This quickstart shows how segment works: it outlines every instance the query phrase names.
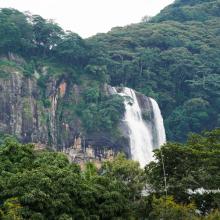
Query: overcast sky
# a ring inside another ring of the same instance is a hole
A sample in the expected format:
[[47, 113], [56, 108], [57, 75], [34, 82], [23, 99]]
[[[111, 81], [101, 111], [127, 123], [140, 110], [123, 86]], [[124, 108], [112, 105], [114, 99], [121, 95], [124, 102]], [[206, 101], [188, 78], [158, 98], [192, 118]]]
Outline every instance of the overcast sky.
[[72, 31], [78, 33], [82, 37], [88, 37], [93, 35], [97, 33], [105, 32], [109, 31], [112, 27], [118, 26], [122, 26], [133, 23], [139, 22], [143, 16], [147, 15], [152, 16], [157, 14], [162, 9], [169, 4], [170, 4], [175, 0], [0, 0], [0, 8], [5, 7], [10, 7], [15, 8], [21, 11], [29, 11], [33, 14], [38, 14], [45, 18], [54, 20], [61, 25], [63, 29]]

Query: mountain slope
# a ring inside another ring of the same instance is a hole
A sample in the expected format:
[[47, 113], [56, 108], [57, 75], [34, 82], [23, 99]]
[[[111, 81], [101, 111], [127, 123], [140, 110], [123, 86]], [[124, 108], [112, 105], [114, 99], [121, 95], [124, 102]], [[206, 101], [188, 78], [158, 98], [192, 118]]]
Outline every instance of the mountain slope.
[[10, 134], [15, 136], [20, 140], [25, 143], [29, 142], [36, 143], [39, 147], [48, 146], [61, 151], [71, 147], [90, 145], [97, 147], [95, 156], [97, 156], [99, 149], [103, 155], [104, 147], [119, 147], [126, 146], [128, 152], [127, 143], [122, 144], [120, 133], [117, 128], [124, 111], [123, 99], [117, 95], [109, 93], [102, 67], [93, 65], [92, 60], [90, 62], [90, 49], [86, 42], [75, 33], [65, 32], [56, 24], [37, 15], [24, 14], [14, 9], [1, 9], [0, 14], [0, 122], [0, 138], [6, 134]]
[[[162, 108], [162, 112], [165, 119], [168, 140], [184, 141], [188, 132], [200, 132], [205, 129], [209, 129], [220, 126], [220, 113], [219, 109], [220, 81], [220, 26], [219, 1], [181, 1], [176, 1], [176, 2], [165, 9], [158, 15], [149, 22], [132, 25], [124, 27], [113, 28], [109, 33], [96, 35], [88, 40], [93, 46], [101, 49], [102, 64], [107, 66], [111, 84], [116, 85], [125, 85], [133, 88], [149, 96], [156, 98]], [[194, 14], [185, 16], [180, 14], [176, 16], [174, 12], [179, 10]]]
[[[184, 141], [189, 132], [200, 132], [205, 129], [210, 129], [220, 126], [220, 112], [219, 108], [220, 102], [220, 28], [219, 1], [189, 1], [179, 0], [165, 9], [150, 21], [124, 27], [116, 27], [106, 34], [99, 34], [89, 39], [84, 40], [74, 33], [64, 31], [56, 24], [37, 15], [24, 14], [14, 9], [0, 9], [0, 71], [1, 91], [10, 95], [11, 88], [15, 93], [13, 99], [19, 99], [12, 85], [19, 86], [12, 80], [19, 75], [20, 82], [19, 96], [23, 99], [17, 101], [22, 104], [19, 108], [14, 110], [28, 120], [29, 113], [37, 112], [31, 106], [35, 101], [47, 116], [42, 116], [41, 122], [47, 125], [49, 139], [53, 139], [53, 131], [62, 146], [70, 145], [75, 134], [81, 134], [90, 138], [98, 136], [102, 138], [110, 137], [110, 142], [114, 142], [114, 146], [120, 144], [116, 140], [120, 135], [115, 128], [123, 116], [123, 107], [122, 100], [115, 96], [106, 98], [105, 87], [107, 83], [114, 86], [127, 86], [137, 90], [147, 96], [151, 96], [157, 100], [164, 116], [168, 140]], [[8, 115], [7, 97], [2, 93], [1, 109], [2, 133], [13, 133], [12, 129], [7, 129], [3, 126], [10, 121], [18, 120]], [[63, 98], [58, 101], [57, 111], [49, 110], [57, 104], [54, 97], [59, 96], [60, 89], [66, 92]], [[33, 134], [27, 134], [28, 125], [22, 138], [28, 141]], [[68, 120], [72, 120], [69, 130], [65, 133], [65, 125]], [[53, 112], [54, 119], [51, 125], [50, 116]], [[22, 112], [21, 106], [26, 106], [26, 112]], [[59, 126], [54, 129], [54, 122]], [[66, 136], [71, 137], [71, 141], [67, 140]], [[184, 13], [176, 13], [180, 10]], [[7, 78], [11, 73], [12, 77]], [[63, 86], [64, 81], [67, 85]]]
[[154, 21], [159, 22], [163, 21], [172, 20], [183, 22], [190, 21], [204, 21], [212, 19], [220, 16], [220, 1], [216, 0], [176, 0], [175, 3], [167, 7], [163, 10], [162, 10], [160, 14], [153, 18]]

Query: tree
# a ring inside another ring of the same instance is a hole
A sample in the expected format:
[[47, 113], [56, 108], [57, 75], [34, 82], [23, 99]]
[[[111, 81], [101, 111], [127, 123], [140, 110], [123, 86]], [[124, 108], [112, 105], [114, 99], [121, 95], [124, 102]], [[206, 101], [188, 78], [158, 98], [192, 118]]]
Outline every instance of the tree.
[[64, 34], [61, 40], [57, 42], [56, 48], [54, 48], [54, 52], [56, 53], [56, 59], [62, 61], [62, 63], [67, 64], [70, 66], [83, 66], [87, 63], [88, 57], [88, 55], [87, 46], [85, 42], [80, 36], [76, 34], [71, 32], [68, 32]]
[[43, 55], [45, 56], [51, 50], [55, 47], [63, 34], [63, 31], [57, 24], [50, 20], [51, 21], [48, 21], [37, 15], [33, 15], [31, 18], [31, 22], [33, 27], [34, 41], [38, 50], [38, 55]]
[[180, 220], [193, 219], [196, 215], [195, 205], [193, 203], [186, 205], [182, 205], [175, 203], [174, 199], [171, 197], [163, 198], [156, 199], [154, 196], [152, 203], [152, 210], [149, 215], [149, 219], [156, 220], [164, 219], [165, 220]]
[[9, 198], [11, 199], [7, 199], [4, 203], [2, 209], [3, 210], [2, 214], [0, 214], [1, 219], [6, 220], [22, 220], [23, 218], [21, 216], [21, 210], [22, 208], [17, 198]]
[[[199, 210], [204, 213], [208, 212], [214, 208], [219, 208], [219, 192], [212, 193], [211, 190], [217, 190], [220, 183], [218, 178], [219, 174], [220, 136], [220, 130], [218, 129], [206, 133], [202, 136], [198, 135], [192, 135], [186, 144], [168, 143], [161, 148], [162, 149], [155, 150], [156, 162], [152, 162], [148, 165], [146, 167], [145, 171], [147, 175], [149, 187], [157, 194], [162, 195], [164, 191], [163, 174], [163, 168], [161, 154], [162, 153], [165, 164], [165, 169], [167, 184], [167, 188], [168, 194], [174, 197], [175, 201], [183, 203], [188, 203], [194, 200]], [[203, 189], [208, 190], [201, 194], [195, 192], [196, 191]], [[195, 193], [191, 193], [192, 189]]]
[[32, 48], [32, 39], [33, 35], [32, 34], [32, 30], [31, 26], [28, 22], [27, 17], [22, 13], [14, 9], [10, 9], [4, 8], [0, 10], [0, 18], [1, 22], [0, 27], [0, 52], [6, 54], [10, 52], [20, 53], [21, 54], [27, 57], [27, 52], [28, 54], [30, 48]]

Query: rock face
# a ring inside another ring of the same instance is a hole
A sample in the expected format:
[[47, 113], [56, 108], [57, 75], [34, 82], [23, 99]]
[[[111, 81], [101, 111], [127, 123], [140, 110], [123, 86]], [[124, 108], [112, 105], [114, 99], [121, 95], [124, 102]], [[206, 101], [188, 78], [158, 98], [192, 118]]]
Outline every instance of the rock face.
[[[30, 77], [24, 75], [24, 69], [20, 68], [26, 63], [22, 59], [11, 54], [8, 58], [0, 58], [3, 63], [0, 67], [0, 134], [10, 134], [15, 136], [21, 141], [25, 143], [32, 142], [40, 149], [47, 147], [64, 152], [69, 155], [69, 159], [80, 163], [92, 160], [98, 162], [106, 159], [110, 159], [118, 152], [123, 150], [129, 158], [131, 155], [129, 145], [129, 131], [122, 119], [117, 127], [121, 134], [115, 139], [112, 135], [105, 131], [96, 131], [86, 134], [80, 120], [76, 115], [72, 115], [72, 110], [64, 106], [71, 102], [71, 108], [79, 103], [83, 92], [81, 86], [76, 83], [70, 82], [62, 72], [55, 76], [48, 73], [48, 68], [44, 66], [41, 69], [35, 70], [34, 74]], [[148, 98], [138, 93], [137, 94], [138, 100], [142, 109], [143, 114], [146, 116], [146, 120], [150, 120], [153, 116], [148, 111], [150, 103]], [[115, 93], [114, 87], [104, 84], [101, 92], [108, 96]], [[39, 78], [47, 76], [46, 86], [41, 86]], [[13, 61], [13, 65], [9, 64]]]
[[[73, 115], [71, 109], [62, 107], [67, 103], [71, 103], [72, 108], [80, 101], [83, 92], [81, 86], [69, 82], [64, 73], [60, 73], [55, 78], [52, 74], [47, 80], [46, 86], [42, 87], [39, 82], [39, 78], [48, 75], [48, 67], [43, 67], [39, 70], [35, 70], [34, 74], [30, 77], [25, 76], [22, 67], [26, 62], [12, 53], [8, 58], [0, 57], [0, 61], [4, 63], [0, 67], [0, 134], [9, 134], [14, 136], [24, 143], [33, 143], [40, 149], [47, 147], [67, 153], [70, 159], [81, 163], [82, 159], [87, 161], [92, 159], [98, 161], [104, 158], [109, 158], [117, 152], [127, 145], [125, 138], [121, 137], [120, 140], [113, 140], [109, 134], [105, 132], [96, 132], [86, 135], [83, 128], [80, 120], [77, 116]], [[104, 85], [102, 89], [106, 95], [110, 95], [109, 86]], [[77, 144], [82, 139], [83, 143]]]
[[86, 140], [81, 138], [82, 137], [77, 137], [79, 138], [75, 138], [73, 145], [67, 148], [65, 148], [64, 147], [63, 152], [68, 155], [69, 160], [77, 163], [81, 165], [82, 167], [85, 163], [86, 162], [91, 162], [89, 161], [95, 162], [96, 166], [98, 167], [100, 166], [102, 161], [108, 160], [112, 160], [116, 154], [116, 153], [115, 149], [108, 147], [99, 147], [88, 145], [86, 145]]
[[22, 74], [18, 70], [11, 68], [6, 78], [0, 78], [0, 133], [6, 133], [11, 134], [17, 136], [21, 141], [26, 142], [38, 142], [47, 143], [48, 141], [47, 128], [46, 124], [43, 120], [43, 115], [44, 110], [39, 103], [38, 96], [38, 90], [36, 80], [31, 80], [27, 78], [24, 78]]

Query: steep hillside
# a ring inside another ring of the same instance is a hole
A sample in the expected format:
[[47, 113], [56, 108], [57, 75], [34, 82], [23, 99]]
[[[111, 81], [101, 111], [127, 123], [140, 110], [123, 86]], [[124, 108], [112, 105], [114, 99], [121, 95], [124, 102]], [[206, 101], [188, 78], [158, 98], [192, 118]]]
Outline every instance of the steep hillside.
[[99, 57], [103, 57], [100, 63], [107, 66], [108, 73], [110, 77], [110, 83], [113, 85], [125, 85], [133, 88], [141, 92], [146, 95], [154, 97], [160, 104], [165, 119], [167, 135], [169, 140], [173, 140], [184, 141], [188, 132], [199, 132], [205, 129], [209, 129], [220, 126], [220, 112], [219, 108], [220, 82], [220, 19], [219, 1], [181, 1], [176, 1], [176, 2], [165, 9], [158, 15], [149, 22], [122, 27], [113, 28], [109, 33], [96, 35], [88, 40], [92, 46], [100, 50]]
[[37, 142], [57, 146], [61, 149], [74, 144], [78, 136], [84, 137], [90, 144], [102, 146], [110, 145], [114, 147], [125, 146], [127, 142], [117, 129], [124, 113], [123, 99], [117, 95], [112, 95], [108, 90], [108, 85], [117, 86], [127, 86], [156, 99], [161, 107], [165, 122], [168, 140], [184, 141], [189, 132], [198, 132], [220, 126], [220, 98], [220, 34], [219, 1], [185, 1], [181, 0], [166, 8], [150, 21], [124, 27], [116, 27], [106, 34], [99, 34], [89, 39], [84, 40], [74, 33], [64, 31], [56, 24], [37, 15], [24, 14], [14, 9], [0, 9], [0, 88], [1, 92], [0, 119], [1, 135], [8, 134], [16, 135], [24, 142]]
[[[0, 219], [7, 220], [59, 220], [76, 219], [95, 220], [132, 219], [167, 220], [220, 220], [220, 128], [187, 136], [191, 132], [198, 132], [220, 126], [220, 33], [219, 0], [176, 0], [174, 4], [169, 6], [150, 21], [124, 27], [116, 27], [106, 34], [99, 34], [86, 40], [71, 32], [66, 32], [51, 20], [46, 20], [39, 16], [23, 13], [13, 9], [0, 9]], [[158, 103], [166, 122], [167, 144], [162, 115]]]
[[[64, 32], [58, 25], [39, 16], [33, 15], [27, 15], [13, 9], [1, 9], [0, 14], [0, 95], [0, 135], [10, 134], [16, 137], [23, 142], [32, 142], [37, 144], [40, 148], [44, 146], [49, 146], [59, 150], [65, 150], [69, 147], [74, 147], [78, 146], [80, 141], [80, 148], [91, 145], [97, 147], [96, 152], [96, 156], [103, 153], [101, 147], [110, 147], [117, 151], [117, 147], [128, 146], [127, 142], [121, 137], [118, 127], [119, 121], [122, 117], [124, 112], [123, 100], [120, 96], [111, 94], [106, 83], [106, 75], [102, 68], [94, 65], [90, 59], [90, 49], [86, 42], [76, 34], [68, 32]], [[129, 152], [128, 148], [123, 151]]]
[[160, 14], [156, 16], [153, 20], [157, 22], [165, 21], [169, 20], [173, 20], [181, 22], [194, 21], [204, 21], [208, 20], [213, 19], [220, 16], [220, 1], [218, 0], [176, 0], [175, 3], [167, 7], [163, 10], [162, 10]]

